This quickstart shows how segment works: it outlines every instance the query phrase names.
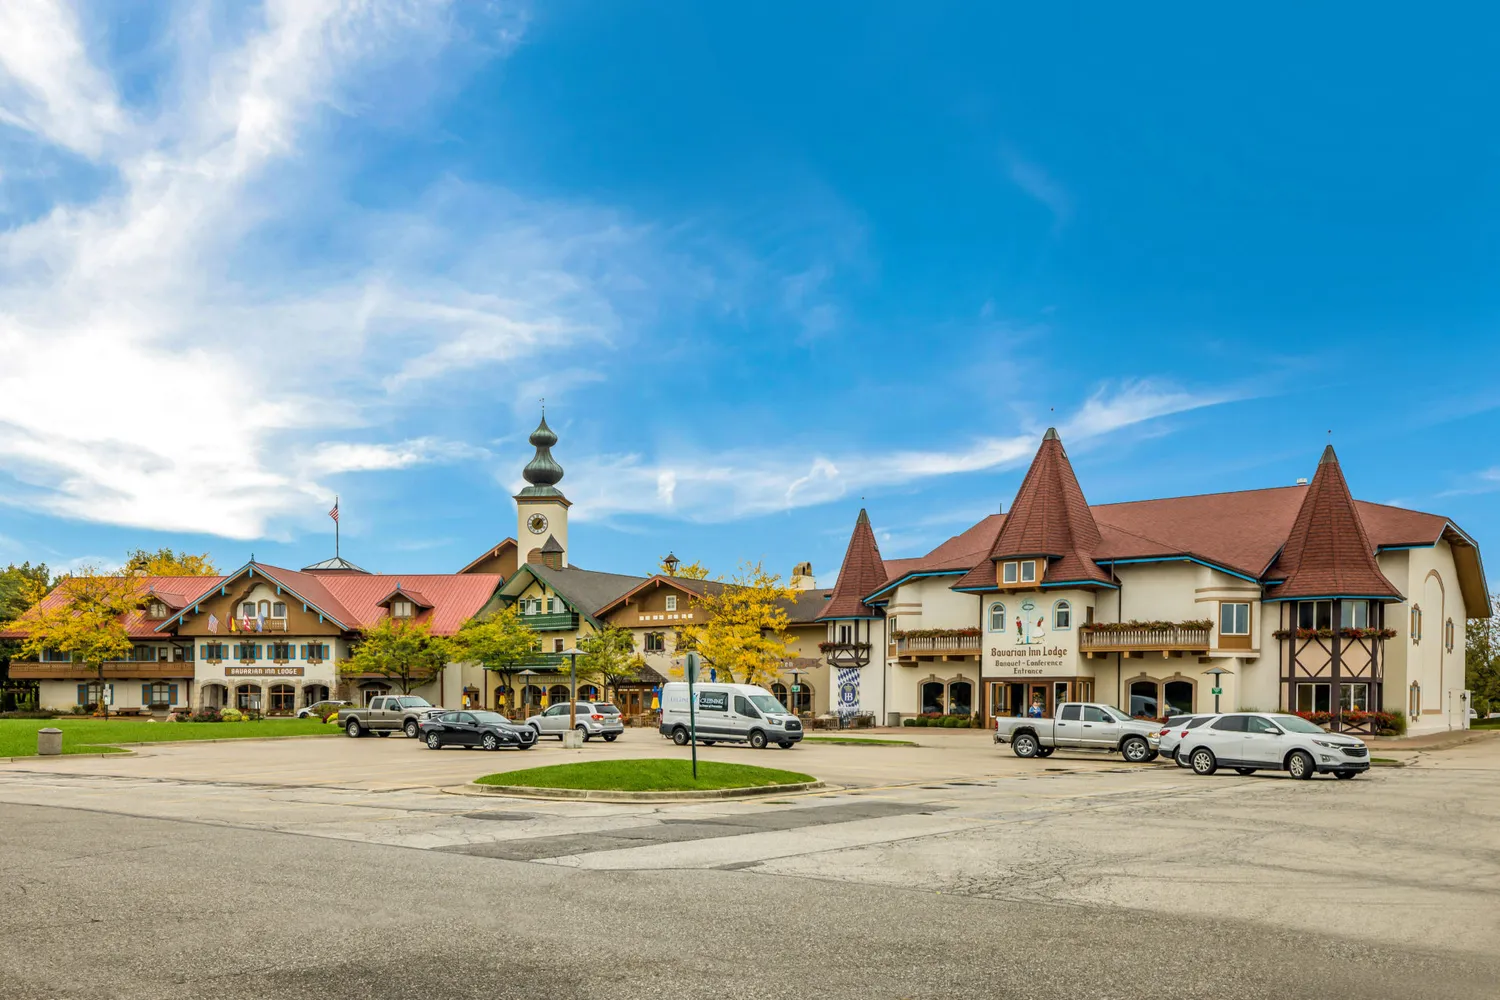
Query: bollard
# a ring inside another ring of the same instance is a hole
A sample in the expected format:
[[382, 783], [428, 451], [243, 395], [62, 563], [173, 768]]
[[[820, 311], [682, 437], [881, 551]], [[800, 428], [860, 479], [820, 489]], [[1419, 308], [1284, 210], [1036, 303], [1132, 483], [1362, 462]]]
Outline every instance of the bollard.
[[60, 755], [62, 751], [62, 730], [50, 727], [39, 729], [37, 739], [37, 749], [38, 755]]
[[562, 746], [565, 748], [581, 748], [583, 745], [583, 734], [579, 732], [575, 729], [566, 731], [562, 733]]

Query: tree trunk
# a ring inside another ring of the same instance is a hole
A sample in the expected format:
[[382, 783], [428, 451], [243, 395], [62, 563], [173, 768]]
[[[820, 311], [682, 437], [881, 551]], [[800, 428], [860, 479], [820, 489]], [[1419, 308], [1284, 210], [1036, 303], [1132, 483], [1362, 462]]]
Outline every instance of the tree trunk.
[[98, 688], [98, 697], [95, 715], [107, 719], [108, 715], [108, 710], [106, 698], [106, 690], [104, 678], [104, 665], [102, 661], [96, 665]]

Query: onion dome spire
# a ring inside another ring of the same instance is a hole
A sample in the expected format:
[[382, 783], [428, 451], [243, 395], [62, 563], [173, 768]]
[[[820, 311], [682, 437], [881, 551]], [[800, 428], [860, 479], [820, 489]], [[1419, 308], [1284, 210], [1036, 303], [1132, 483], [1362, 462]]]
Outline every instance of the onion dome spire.
[[550, 448], [558, 442], [558, 437], [547, 424], [544, 412], [540, 424], [529, 436], [529, 441], [536, 449], [535, 455], [523, 470], [523, 477], [529, 485], [521, 490], [520, 496], [562, 496], [556, 485], [563, 477], [565, 471], [551, 455]]

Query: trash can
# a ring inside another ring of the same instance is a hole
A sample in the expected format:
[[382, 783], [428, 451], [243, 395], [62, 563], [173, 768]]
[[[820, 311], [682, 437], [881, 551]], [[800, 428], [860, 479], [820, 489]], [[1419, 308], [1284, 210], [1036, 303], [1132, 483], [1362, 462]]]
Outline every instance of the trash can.
[[37, 751], [39, 755], [60, 755], [62, 751], [62, 730], [49, 727], [38, 730], [37, 740]]
[[900, 712], [888, 712], [886, 726], [894, 728], [899, 728], [902, 724]]

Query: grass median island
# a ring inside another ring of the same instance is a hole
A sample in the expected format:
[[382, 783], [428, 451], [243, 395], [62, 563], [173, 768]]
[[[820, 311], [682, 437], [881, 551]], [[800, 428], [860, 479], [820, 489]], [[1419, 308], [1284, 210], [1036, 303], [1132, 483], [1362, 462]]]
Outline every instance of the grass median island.
[[714, 790], [808, 783], [818, 780], [804, 773], [741, 764], [699, 761], [698, 780], [694, 781], [691, 761], [672, 759], [635, 759], [631, 760], [604, 760], [532, 768], [489, 775], [476, 780], [476, 784], [495, 786], [636, 792]]
[[36, 755], [38, 729], [50, 727], [62, 730], [63, 754], [112, 752], [117, 744], [343, 734], [338, 727], [321, 723], [318, 719], [266, 719], [257, 721], [207, 723], [180, 722], [172, 723], [135, 720], [76, 718], [53, 719], [0, 719], [0, 758]]

